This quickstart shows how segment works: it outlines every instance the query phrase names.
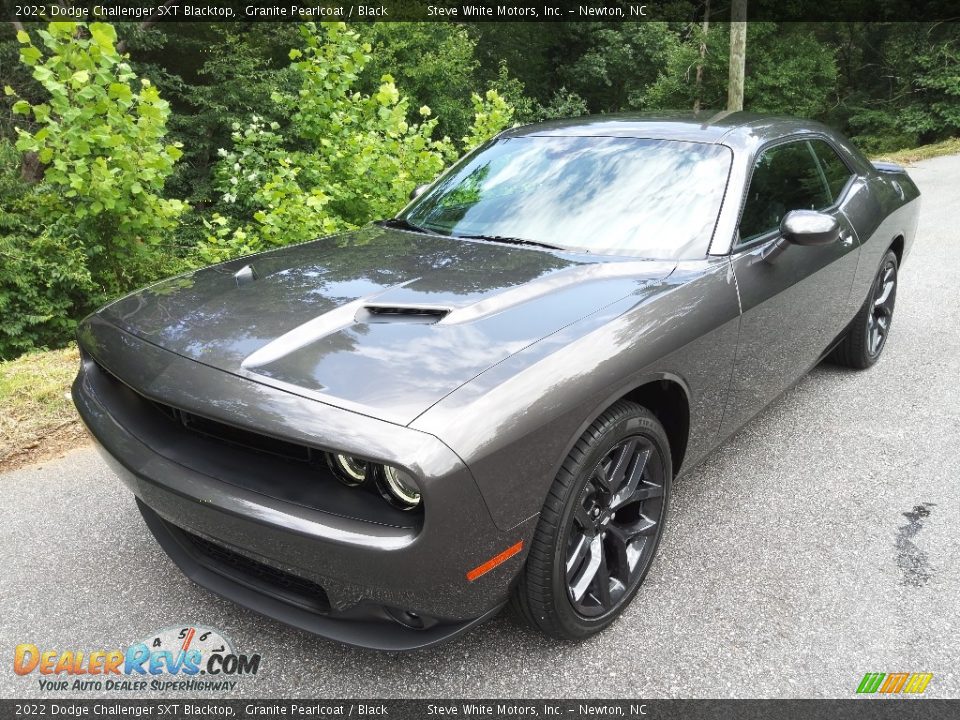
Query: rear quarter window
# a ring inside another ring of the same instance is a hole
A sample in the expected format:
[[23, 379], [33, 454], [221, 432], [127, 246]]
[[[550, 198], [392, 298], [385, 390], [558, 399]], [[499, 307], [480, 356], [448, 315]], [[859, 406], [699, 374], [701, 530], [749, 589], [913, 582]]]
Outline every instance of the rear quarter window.
[[837, 153], [827, 142], [820, 140], [814, 140], [810, 143], [816, 155], [824, 175], [834, 202], [840, 197], [847, 183], [853, 174]]

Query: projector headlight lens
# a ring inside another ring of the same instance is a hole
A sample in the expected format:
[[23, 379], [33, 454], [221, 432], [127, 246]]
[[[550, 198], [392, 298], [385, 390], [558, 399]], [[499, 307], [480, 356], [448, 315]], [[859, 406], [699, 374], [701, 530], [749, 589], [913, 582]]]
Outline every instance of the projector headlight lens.
[[367, 462], [351, 456], [343, 454], [334, 454], [330, 456], [330, 461], [336, 475], [343, 483], [349, 486], [355, 486], [363, 483], [367, 476], [369, 465]]
[[402, 470], [389, 466], [383, 466], [383, 478], [386, 491], [397, 506], [408, 510], [416, 508], [421, 503], [421, 495], [419, 489], [411, 476]]

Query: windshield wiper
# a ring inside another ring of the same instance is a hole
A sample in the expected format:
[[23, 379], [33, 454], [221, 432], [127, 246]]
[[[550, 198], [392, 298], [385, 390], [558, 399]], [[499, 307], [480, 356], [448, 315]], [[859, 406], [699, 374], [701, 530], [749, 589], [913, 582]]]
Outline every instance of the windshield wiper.
[[403, 218], [395, 217], [377, 221], [376, 224], [386, 227], [401, 229], [426, 234], [439, 234], [435, 232], [410, 222]]
[[[471, 234], [469, 235], [459, 235], [445, 236], [458, 238], [497, 242], [509, 244], [532, 246], [555, 250], [567, 250], [567, 248], [543, 242], [520, 238], [496, 235]], [[425, 234], [438, 235], [443, 234], [415, 224], [403, 218], [396, 217], [377, 221], [376, 224], [386, 227], [396, 228]]]
[[556, 250], [566, 250], [567, 248], [547, 243], [526, 239], [496, 235], [472, 234], [470, 235], [460, 235], [452, 236], [458, 238], [497, 242], [511, 244], [533, 246]]

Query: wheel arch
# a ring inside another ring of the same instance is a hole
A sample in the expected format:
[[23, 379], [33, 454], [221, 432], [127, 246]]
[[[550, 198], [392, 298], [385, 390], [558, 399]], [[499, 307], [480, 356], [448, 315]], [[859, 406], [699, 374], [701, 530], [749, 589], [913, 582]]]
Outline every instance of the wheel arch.
[[687, 388], [676, 379], [669, 377], [664, 377], [658, 380], [647, 382], [626, 393], [621, 399], [635, 402], [651, 411], [663, 426], [669, 440], [674, 477], [678, 474], [686, 454], [690, 425], [690, 404]]
[[904, 235], [901, 234], [894, 238], [889, 249], [893, 251], [897, 258], [897, 263], [898, 267], [902, 266], [904, 256], [905, 244], [905, 240]]
[[606, 399], [590, 416], [583, 424], [571, 441], [570, 447], [566, 448], [567, 453], [586, 429], [604, 412], [617, 402], [623, 400], [634, 402], [650, 410], [664, 427], [670, 444], [670, 451], [674, 477], [678, 474], [685, 457], [690, 433], [690, 388], [680, 376], [667, 372], [659, 372], [646, 375], [629, 386], [620, 388]]

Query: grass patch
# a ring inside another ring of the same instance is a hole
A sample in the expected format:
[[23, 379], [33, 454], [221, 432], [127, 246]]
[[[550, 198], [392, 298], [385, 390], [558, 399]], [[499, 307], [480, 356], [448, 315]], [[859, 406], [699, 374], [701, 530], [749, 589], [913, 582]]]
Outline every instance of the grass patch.
[[876, 156], [873, 160], [882, 160], [906, 164], [944, 155], [960, 154], [960, 138], [952, 138], [940, 142], [915, 148], [901, 150]]
[[61, 350], [32, 352], [10, 361], [0, 361], [0, 469], [7, 469], [38, 459], [52, 449], [63, 449], [83, 438], [83, 431], [72, 402], [65, 397], [79, 366], [79, 353], [75, 345]]

